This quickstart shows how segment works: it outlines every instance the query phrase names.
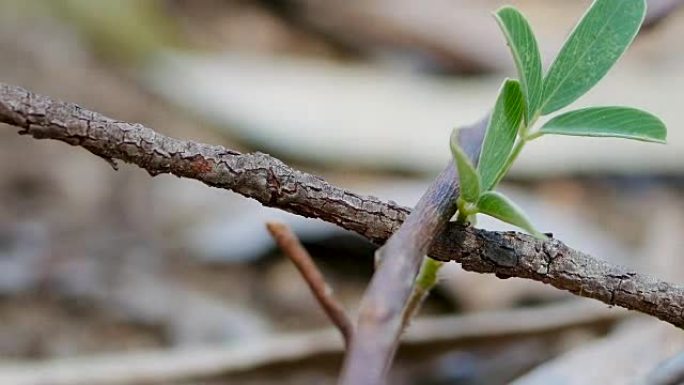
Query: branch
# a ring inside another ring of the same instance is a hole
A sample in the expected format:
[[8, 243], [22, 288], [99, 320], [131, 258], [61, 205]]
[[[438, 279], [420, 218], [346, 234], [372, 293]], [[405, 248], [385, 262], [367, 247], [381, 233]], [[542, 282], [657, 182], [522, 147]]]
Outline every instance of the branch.
[[[168, 173], [197, 180], [211, 186], [228, 189], [258, 201], [267, 206], [279, 208], [299, 215], [321, 219], [355, 232], [378, 244], [386, 240], [401, 224], [411, 210], [391, 202], [385, 202], [375, 197], [359, 195], [331, 185], [318, 177], [295, 170], [269, 155], [259, 153], [243, 154], [220, 147], [170, 138], [141, 125], [117, 121], [75, 105], [33, 94], [21, 88], [0, 83], [0, 121], [23, 129], [19, 132], [40, 139], [53, 139], [80, 146], [105, 159], [117, 159], [136, 164], [153, 175]], [[444, 261], [453, 260], [461, 263], [466, 270], [495, 274], [500, 277], [519, 277], [533, 279], [576, 294], [651, 315], [684, 329], [684, 288], [644, 275], [623, 267], [612, 265], [570, 248], [557, 240], [541, 241], [522, 234], [509, 232], [492, 232], [449, 224], [432, 245], [429, 256]]]
[[422, 259], [427, 252], [434, 237], [443, 229], [455, 211], [455, 200], [458, 194], [458, 185], [455, 181], [455, 167], [451, 163], [437, 178], [419, 201], [414, 211], [408, 216], [403, 224], [376, 254], [380, 264], [361, 302], [356, 333], [346, 357], [339, 384], [352, 385], [379, 384], [385, 376], [394, 355], [404, 323], [402, 317], [407, 302], [411, 294]]
[[270, 222], [266, 225], [268, 230], [279, 246], [297, 268], [308, 285], [314, 296], [331, 321], [340, 332], [347, 348], [351, 341], [353, 333], [353, 328], [350, 320], [341, 304], [336, 299], [332, 294], [332, 290], [326, 282], [323, 276], [315, 264], [312, 258], [289, 227], [281, 223]]
[[[454, 163], [450, 161], [448, 166], [435, 180], [400, 227], [377, 253], [380, 264], [362, 301], [356, 334], [344, 364], [340, 384], [360, 385], [380, 383], [389, 367], [399, 342], [399, 338], [405, 324], [402, 316], [414, 288], [422, 260], [427, 253], [434, 238], [443, 230], [456, 211], [456, 200], [459, 194], [458, 179]], [[461, 140], [469, 150], [471, 158], [478, 158], [488, 118], [459, 132], [469, 134], [470, 141]]]

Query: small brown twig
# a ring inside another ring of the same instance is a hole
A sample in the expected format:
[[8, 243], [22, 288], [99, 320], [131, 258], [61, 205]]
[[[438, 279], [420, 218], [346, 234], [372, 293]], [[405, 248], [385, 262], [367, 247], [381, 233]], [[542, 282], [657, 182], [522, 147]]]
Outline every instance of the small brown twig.
[[341, 333], [347, 348], [351, 341], [353, 333], [353, 327], [349, 317], [341, 304], [332, 294], [332, 290], [310, 256], [297, 237], [288, 226], [282, 223], [270, 222], [265, 225], [278, 245], [299, 271], [311, 290], [314, 296], [328, 317]]

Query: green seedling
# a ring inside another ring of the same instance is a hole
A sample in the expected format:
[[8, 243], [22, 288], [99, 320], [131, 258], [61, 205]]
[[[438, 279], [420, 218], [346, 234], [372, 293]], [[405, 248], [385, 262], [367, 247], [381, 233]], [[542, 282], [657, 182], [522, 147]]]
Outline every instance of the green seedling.
[[480, 212], [516, 226], [540, 238], [546, 238], [531, 223], [520, 208], [505, 196], [493, 190], [507, 173], [526, 144], [544, 135], [561, 135], [595, 137], [611, 137], [661, 143], [665, 143], [667, 130], [663, 122], [652, 114], [634, 108], [613, 106], [584, 108], [560, 113], [535, 130], [535, 124], [539, 117], [553, 113], [575, 101], [600, 81], [633, 41], [644, 19], [646, 8], [645, 0], [596, 0], [575, 27], [548, 71], [543, 75], [541, 57], [536, 39], [529, 24], [523, 15], [513, 7], [503, 7], [494, 14], [502, 30], [515, 62], [519, 79], [506, 79], [501, 87], [487, 127], [480, 157], [476, 167], [461, 148], [456, 133], [452, 134], [450, 143], [460, 179], [461, 193], [457, 202], [459, 222], [465, 223]]

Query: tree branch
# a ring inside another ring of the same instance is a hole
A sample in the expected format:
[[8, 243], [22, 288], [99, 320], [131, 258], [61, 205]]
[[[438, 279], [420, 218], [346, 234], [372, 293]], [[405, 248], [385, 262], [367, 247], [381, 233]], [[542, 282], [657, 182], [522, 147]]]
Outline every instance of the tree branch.
[[[456, 211], [456, 200], [459, 194], [458, 178], [454, 162], [450, 161], [444, 171], [436, 178], [399, 229], [391, 236], [387, 242], [376, 254], [381, 262], [380, 267], [374, 276], [362, 301], [356, 333], [344, 364], [340, 384], [359, 385], [380, 383], [389, 367], [399, 342], [399, 338], [405, 324], [403, 314], [415, 285], [414, 283], [422, 261], [434, 239], [443, 230]], [[460, 130], [459, 134], [472, 159], [476, 159], [479, 155], [487, 123], [490, 118], [486, 118], [470, 127]]]
[[458, 186], [455, 175], [455, 167], [451, 163], [435, 180], [403, 224], [377, 253], [380, 266], [374, 275], [361, 303], [358, 322], [354, 338], [347, 354], [339, 383], [343, 385], [368, 385], [381, 383], [394, 355], [403, 326], [402, 314], [413, 289], [415, 280], [423, 257], [427, 252], [434, 237], [443, 229], [455, 211], [455, 200], [458, 195]]
[[[168, 173], [201, 181], [208, 185], [228, 189], [258, 201], [267, 206], [276, 207], [300, 215], [322, 219], [357, 233], [378, 244], [382, 243], [399, 227], [410, 211], [404, 207], [369, 196], [362, 196], [331, 185], [320, 178], [291, 168], [273, 157], [260, 153], [243, 154], [220, 147], [170, 138], [141, 125], [117, 121], [75, 105], [33, 94], [21, 88], [0, 83], [0, 121], [23, 129], [19, 132], [40, 139], [53, 139], [80, 146], [105, 159], [117, 159], [136, 164], [153, 175]], [[557, 288], [607, 303], [646, 313], [684, 329], [684, 288], [636, 272], [623, 267], [612, 265], [570, 248], [557, 240], [540, 241], [523, 234], [508, 232], [492, 232], [449, 224], [432, 245], [429, 255], [435, 259], [458, 261], [469, 271], [495, 274], [500, 277], [523, 277], [550, 284]]]

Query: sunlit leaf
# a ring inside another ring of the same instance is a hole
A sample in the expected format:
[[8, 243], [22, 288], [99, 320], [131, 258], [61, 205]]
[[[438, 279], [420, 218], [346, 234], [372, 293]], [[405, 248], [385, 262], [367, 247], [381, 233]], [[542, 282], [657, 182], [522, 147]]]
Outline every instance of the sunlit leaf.
[[465, 153], [458, 142], [457, 130], [454, 130], [451, 136], [451, 150], [456, 163], [460, 182], [460, 193], [463, 199], [469, 202], [476, 202], [480, 193], [480, 178], [474, 166], [467, 155]]
[[517, 67], [523, 94], [526, 101], [526, 122], [530, 122], [537, 110], [541, 101], [543, 89], [541, 57], [536, 39], [530, 26], [525, 18], [519, 11], [512, 7], [507, 6], [497, 10], [496, 17], [498, 22], [505, 36], [515, 61]]
[[608, 71], [615, 63], [634, 39], [644, 18], [646, 7], [645, 0], [596, 0], [575, 28], [556, 58], [544, 80], [544, 90], [541, 110], [543, 114], [548, 114], [570, 104], [592, 88]]
[[505, 164], [515, 142], [517, 132], [522, 120], [524, 104], [519, 82], [515, 80], [507, 79], [502, 86], [488, 125], [483, 144], [482, 150], [478, 164], [479, 173], [481, 177], [482, 191], [490, 190], [496, 182], [497, 176]]
[[519, 207], [502, 194], [493, 191], [489, 191], [481, 195], [477, 205], [479, 212], [496, 218], [500, 220], [518, 227], [539, 238], [546, 239], [545, 235], [536, 230], [524, 213]]
[[625, 107], [592, 107], [568, 112], [555, 117], [546, 123], [540, 130], [540, 134], [548, 134], [595, 137], [613, 137], [631, 139], [643, 141], [664, 143], [666, 141], [667, 131], [666, 127], [660, 119], [649, 113], [637, 109]]

